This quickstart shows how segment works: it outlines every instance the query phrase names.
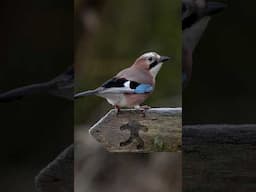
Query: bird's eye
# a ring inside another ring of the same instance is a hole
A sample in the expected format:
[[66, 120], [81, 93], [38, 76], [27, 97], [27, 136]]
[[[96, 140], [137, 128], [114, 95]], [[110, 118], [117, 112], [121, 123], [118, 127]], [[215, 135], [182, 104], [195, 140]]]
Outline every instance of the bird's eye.
[[153, 57], [149, 57], [148, 60], [151, 62], [153, 59]]

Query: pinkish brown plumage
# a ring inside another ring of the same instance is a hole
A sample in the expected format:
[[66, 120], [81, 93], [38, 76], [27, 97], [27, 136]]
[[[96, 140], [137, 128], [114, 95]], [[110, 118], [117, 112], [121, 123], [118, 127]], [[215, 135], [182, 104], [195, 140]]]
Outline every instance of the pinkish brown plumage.
[[140, 109], [140, 105], [147, 99], [154, 89], [155, 85], [155, 79], [162, 65], [165, 61], [169, 60], [169, 57], [164, 56], [160, 56], [160, 55], [154, 52], [150, 52], [144, 54], [137, 59], [132, 66], [123, 70], [111, 79], [106, 82], [100, 87], [96, 89], [83, 92], [76, 94], [75, 97], [76, 98], [89, 95], [96, 95], [105, 98], [111, 105], [115, 106], [118, 110], [122, 107], [134, 107]]

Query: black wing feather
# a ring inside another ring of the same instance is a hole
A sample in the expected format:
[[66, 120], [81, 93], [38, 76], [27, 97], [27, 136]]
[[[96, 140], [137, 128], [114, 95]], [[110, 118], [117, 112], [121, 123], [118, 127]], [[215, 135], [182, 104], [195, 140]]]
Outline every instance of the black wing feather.
[[[102, 86], [102, 87], [107, 88], [120, 87], [124, 87], [124, 84], [129, 81], [130, 80], [128, 80], [124, 78], [117, 78], [115, 77], [105, 82]], [[130, 87], [131, 89], [135, 89], [136, 87], [140, 85], [140, 83], [134, 81], [130, 81]]]

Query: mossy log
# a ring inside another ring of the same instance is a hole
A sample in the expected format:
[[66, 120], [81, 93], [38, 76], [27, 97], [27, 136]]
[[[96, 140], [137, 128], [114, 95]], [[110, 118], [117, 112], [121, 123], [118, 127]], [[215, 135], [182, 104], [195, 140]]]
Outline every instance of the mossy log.
[[[233, 192], [248, 191], [256, 191], [255, 174], [256, 166], [255, 162], [256, 156], [256, 125], [254, 124], [249, 125], [247, 124], [236, 125], [226, 124], [219, 124], [217, 125], [211, 124], [205, 125], [187, 125], [183, 126], [182, 167], [183, 179], [183, 191], [188, 192], [195, 191], [202, 192], [207, 191], [211, 192], [220, 191], [230, 191], [231, 188]], [[73, 192], [74, 178], [74, 152], [73, 145], [71, 145], [46, 167], [40, 172], [36, 178], [36, 187], [39, 192]], [[174, 108], [173, 112], [167, 109], [166, 116], [170, 111], [171, 115], [182, 111], [178, 108], [176, 112]], [[110, 113], [114, 117], [115, 111], [110, 111], [106, 116]], [[126, 112], [124, 111], [121, 113], [131, 113], [131, 111]], [[159, 109], [151, 109], [156, 111]], [[151, 117], [146, 115], [147, 118]]]
[[174, 152], [181, 151], [182, 139], [182, 112], [181, 108], [151, 108], [153, 109], [146, 110], [144, 115], [141, 111], [133, 109], [128, 109], [122, 110], [117, 114], [117, 110], [111, 110], [89, 130], [89, 133], [109, 151], [112, 152]]

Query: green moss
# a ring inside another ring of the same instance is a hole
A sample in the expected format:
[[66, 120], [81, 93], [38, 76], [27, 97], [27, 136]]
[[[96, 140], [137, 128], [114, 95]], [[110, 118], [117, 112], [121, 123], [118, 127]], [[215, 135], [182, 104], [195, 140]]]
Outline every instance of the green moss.
[[164, 151], [164, 149], [165, 145], [162, 137], [161, 136], [157, 136], [154, 138], [153, 145], [154, 151], [159, 152]]

